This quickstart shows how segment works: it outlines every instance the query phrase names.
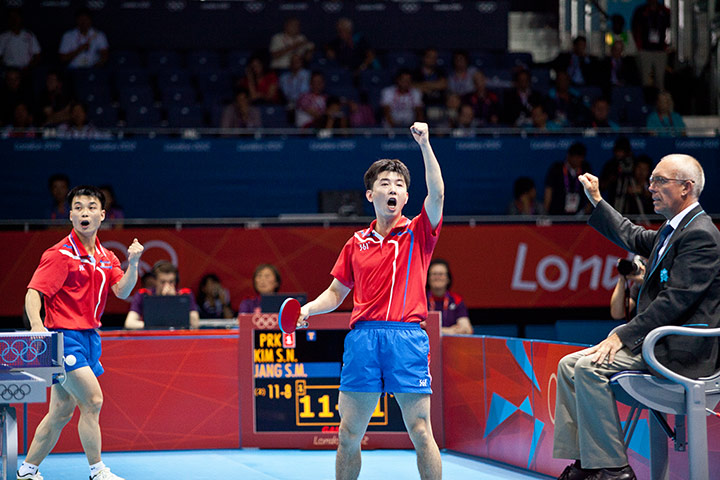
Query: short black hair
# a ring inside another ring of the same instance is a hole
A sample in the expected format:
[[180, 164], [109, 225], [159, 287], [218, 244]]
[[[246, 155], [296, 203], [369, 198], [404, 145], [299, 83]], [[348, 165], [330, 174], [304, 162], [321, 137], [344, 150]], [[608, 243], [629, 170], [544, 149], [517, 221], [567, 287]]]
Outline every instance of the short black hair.
[[67, 175], [63, 173], [58, 173], [51, 175], [48, 179], [48, 189], [51, 189], [53, 185], [56, 181], [61, 181], [65, 183], [69, 187], [70, 183], [70, 179], [69, 179], [68, 175]]
[[513, 187], [513, 194], [515, 199], [519, 199], [522, 195], [530, 191], [536, 187], [534, 182], [531, 177], [522, 176], [517, 178], [514, 182]]
[[101, 190], [95, 186], [87, 185], [81, 185], [76, 187], [75, 187], [69, 192], [67, 196], [67, 200], [68, 204], [72, 205], [73, 199], [77, 196], [85, 196], [94, 197], [98, 199], [101, 204], [101, 208], [105, 209], [105, 197]]
[[585, 145], [581, 142], [575, 142], [569, 147], [568, 151], [568, 155], [574, 156], [576, 155], [585, 157], [587, 152], [587, 149]]
[[410, 185], [410, 174], [408, 169], [403, 162], [397, 159], [381, 159], [374, 162], [369, 168], [364, 175], [364, 183], [367, 190], [372, 190], [374, 183], [381, 172], [385, 171], [398, 173], [402, 175], [404, 179], [406, 188], [409, 189]]
[[632, 152], [632, 149], [631, 144], [628, 138], [623, 136], [619, 137], [618, 137], [614, 143], [613, 147], [613, 151], [621, 150], [627, 152]]

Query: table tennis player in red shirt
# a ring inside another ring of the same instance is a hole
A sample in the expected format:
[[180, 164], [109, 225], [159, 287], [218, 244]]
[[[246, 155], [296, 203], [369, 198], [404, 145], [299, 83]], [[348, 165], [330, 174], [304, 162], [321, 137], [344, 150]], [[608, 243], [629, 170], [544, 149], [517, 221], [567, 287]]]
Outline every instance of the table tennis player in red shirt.
[[302, 307], [297, 322], [299, 327], [306, 327], [308, 316], [329, 312], [337, 308], [354, 287], [354, 304], [350, 323], [351, 329], [345, 340], [338, 409], [341, 417], [336, 463], [336, 480], [357, 479], [361, 468], [361, 443], [373, 412], [382, 392], [393, 393], [402, 411], [403, 419], [417, 454], [417, 463], [421, 480], [440, 479], [442, 470], [440, 453], [432, 433], [430, 413], [429, 339], [421, 324], [427, 317], [427, 304], [425, 290], [427, 271], [441, 226], [444, 197], [444, 186], [440, 167], [430, 144], [427, 124], [415, 122], [410, 130], [422, 153], [424, 163], [427, 194], [420, 215], [410, 220], [401, 214], [408, 199], [409, 171], [401, 161], [386, 159], [375, 162], [365, 174], [366, 198], [373, 204], [376, 218], [367, 229], [358, 231], [347, 241], [331, 273], [334, 278], [329, 287], [315, 299]]
[[[25, 302], [26, 310], [33, 332], [63, 331], [66, 374], [63, 381], [52, 386], [49, 410], [37, 428], [26, 458], [17, 473], [17, 479], [43, 480], [37, 468], [55, 445], [63, 428], [71, 418], [77, 404], [80, 410], [78, 433], [89, 463], [91, 480], [122, 480], [105, 466], [101, 459], [101, 433], [99, 415], [103, 401], [103, 394], [97, 378], [104, 371], [99, 359], [102, 350], [98, 332], [109, 289], [120, 299], [128, 298], [138, 278], [138, 263], [144, 247], [135, 238], [128, 250], [128, 267], [124, 273], [116, 256], [102, 246], [97, 237], [97, 232], [105, 216], [103, 194], [94, 186], [78, 186], [69, 193], [70, 218], [73, 228], [70, 234], [45, 252], [28, 286]], [[40, 315], [43, 299], [46, 312], [44, 322]]]

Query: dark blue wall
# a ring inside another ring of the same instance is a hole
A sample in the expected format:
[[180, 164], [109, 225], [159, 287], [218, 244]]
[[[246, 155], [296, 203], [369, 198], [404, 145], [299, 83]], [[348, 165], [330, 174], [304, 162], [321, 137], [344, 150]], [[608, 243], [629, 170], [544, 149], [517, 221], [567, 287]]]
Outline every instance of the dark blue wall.
[[[82, 140], [1, 140], [0, 151], [4, 172], [0, 179], [0, 209], [3, 218], [44, 218], [50, 202], [46, 179], [53, 173], [62, 172], [69, 175], [73, 185], [84, 183], [113, 185], [128, 217], [147, 218], [274, 216], [284, 213], [316, 213], [318, 209], [318, 191], [352, 189], [364, 191], [362, 176], [369, 165], [378, 158], [399, 158], [409, 166], [412, 177], [407, 213], [412, 216], [419, 211], [425, 192], [422, 158], [418, 147], [410, 137], [390, 138], [311, 139], [303, 138], [252, 140], [217, 139], [193, 141], [162, 139], [96, 141]], [[541, 196], [545, 173], [550, 163], [564, 158], [567, 147], [578, 138], [435, 138], [432, 143], [442, 167], [446, 186], [446, 215], [504, 214], [512, 195], [512, 182], [522, 174], [534, 178]], [[720, 139], [686, 138], [679, 139], [638, 137], [631, 140], [635, 153], [647, 153], [655, 161], [669, 153], [678, 152], [692, 154], [703, 164], [707, 179], [701, 202], [710, 213], [720, 213]], [[611, 154], [613, 138], [586, 138], [581, 140], [588, 146], [588, 159], [597, 174]]]

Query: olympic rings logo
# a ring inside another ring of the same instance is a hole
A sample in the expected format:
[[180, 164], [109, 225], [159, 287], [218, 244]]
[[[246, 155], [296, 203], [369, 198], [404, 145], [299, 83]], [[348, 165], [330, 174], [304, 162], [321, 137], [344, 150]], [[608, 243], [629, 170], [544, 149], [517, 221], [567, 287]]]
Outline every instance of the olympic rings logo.
[[277, 314], [254, 314], [252, 318], [253, 325], [258, 329], [266, 330], [270, 329], [274, 329], [278, 327], [278, 318]]
[[39, 339], [17, 339], [12, 341], [6, 340], [0, 340], [0, 357], [5, 364], [13, 364], [21, 360], [27, 364], [34, 361], [48, 349], [47, 343]]
[[25, 398], [31, 391], [31, 387], [27, 384], [11, 384], [7, 385], [0, 385], [0, 398], [5, 401], [17, 400], [21, 400]]

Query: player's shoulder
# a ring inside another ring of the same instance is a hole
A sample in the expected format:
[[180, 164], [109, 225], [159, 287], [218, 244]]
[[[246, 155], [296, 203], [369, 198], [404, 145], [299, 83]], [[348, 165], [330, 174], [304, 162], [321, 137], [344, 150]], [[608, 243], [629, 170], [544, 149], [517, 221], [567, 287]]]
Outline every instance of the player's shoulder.
[[77, 254], [70, 241], [66, 235], [64, 238], [54, 245], [45, 250], [43, 254], [43, 258], [61, 259], [61, 258], [65, 259], [76, 258]]

